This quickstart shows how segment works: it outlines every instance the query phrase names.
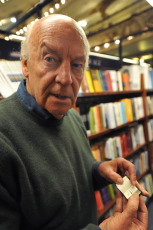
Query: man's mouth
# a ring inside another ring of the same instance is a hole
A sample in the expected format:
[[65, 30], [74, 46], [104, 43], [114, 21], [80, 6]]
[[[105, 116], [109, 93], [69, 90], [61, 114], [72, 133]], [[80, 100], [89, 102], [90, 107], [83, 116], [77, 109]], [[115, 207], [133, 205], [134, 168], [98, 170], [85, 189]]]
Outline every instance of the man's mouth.
[[69, 98], [66, 96], [62, 96], [57, 94], [54, 94], [52, 95], [58, 98], [63, 99]]

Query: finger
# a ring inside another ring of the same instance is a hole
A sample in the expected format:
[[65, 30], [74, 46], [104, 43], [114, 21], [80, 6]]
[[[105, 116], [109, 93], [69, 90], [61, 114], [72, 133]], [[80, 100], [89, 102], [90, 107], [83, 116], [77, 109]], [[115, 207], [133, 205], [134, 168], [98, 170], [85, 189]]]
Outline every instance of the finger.
[[139, 199], [139, 211], [144, 213], [148, 213], [148, 211], [142, 196], [140, 196]]
[[125, 210], [127, 206], [127, 202], [128, 202], [126, 198], [123, 196], [122, 200], [123, 206], [123, 212]]
[[120, 168], [125, 171], [123, 172], [126, 173], [128, 176], [133, 186], [134, 185], [136, 184], [136, 169], [135, 165], [131, 163], [131, 162], [124, 159], [119, 158], [118, 165], [119, 163], [119, 168]]
[[136, 186], [142, 193], [142, 195], [149, 197], [149, 193], [140, 185], [138, 181], [136, 181]]
[[146, 228], [144, 229], [147, 229], [148, 223], [148, 213], [147, 208], [145, 204], [142, 196], [140, 196], [139, 201], [139, 209], [138, 216], [138, 220], [141, 221]]
[[118, 190], [117, 189], [116, 203], [115, 208], [115, 212], [120, 212], [120, 214], [123, 210], [123, 206], [122, 197], [123, 197], [120, 191]]
[[125, 214], [130, 221], [131, 218], [131, 220], [137, 216], [137, 213], [139, 205], [139, 195], [135, 193], [128, 199], [127, 205], [124, 211], [124, 216]]

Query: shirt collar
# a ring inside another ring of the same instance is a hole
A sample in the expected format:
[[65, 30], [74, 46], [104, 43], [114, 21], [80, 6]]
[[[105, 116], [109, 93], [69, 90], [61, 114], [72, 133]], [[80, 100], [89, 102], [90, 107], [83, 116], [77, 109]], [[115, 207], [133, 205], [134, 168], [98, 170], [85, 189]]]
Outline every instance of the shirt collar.
[[26, 87], [26, 79], [23, 79], [20, 84], [17, 91], [17, 95], [20, 99], [28, 108], [30, 110], [34, 112], [42, 118], [46, 120], [50, 119], [48, 118], [53, 118], [53, 115], [51, 114], [46, 110], [38, 105], [35, 99], [32, 95], [27, 92]]

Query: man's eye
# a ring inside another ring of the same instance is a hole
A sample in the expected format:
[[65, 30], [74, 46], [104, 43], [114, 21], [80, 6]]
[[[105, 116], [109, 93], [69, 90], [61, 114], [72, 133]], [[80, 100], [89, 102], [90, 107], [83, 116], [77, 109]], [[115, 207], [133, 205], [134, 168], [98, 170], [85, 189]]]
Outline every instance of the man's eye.
[[82, 66], [82, 64], [75, 63], [72, 65], [76, 68], [81, 68]]
[[56, 60], [52, 57], [46, 57], [46, 61], [48, 62], [52, 62]]

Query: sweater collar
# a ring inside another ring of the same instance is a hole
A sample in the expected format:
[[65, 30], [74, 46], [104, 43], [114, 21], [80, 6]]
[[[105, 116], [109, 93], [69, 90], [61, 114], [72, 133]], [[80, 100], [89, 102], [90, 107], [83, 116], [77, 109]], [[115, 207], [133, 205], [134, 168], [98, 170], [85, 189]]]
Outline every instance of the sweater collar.
[[45, 120], [47, 120], [54, 117], [53, 116], [52, 114], [51, 114], [46, 110], [38, 105], [35, 99], [32, 95], [27, 92], [26, 87], [26, 79], [23, 79], [20, 84], [17, 91], [17, 95], [22, 102], [28, 107], [28, 109], [35, 113]]

